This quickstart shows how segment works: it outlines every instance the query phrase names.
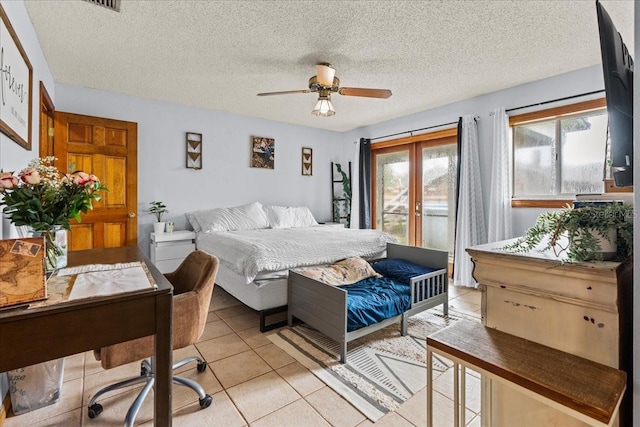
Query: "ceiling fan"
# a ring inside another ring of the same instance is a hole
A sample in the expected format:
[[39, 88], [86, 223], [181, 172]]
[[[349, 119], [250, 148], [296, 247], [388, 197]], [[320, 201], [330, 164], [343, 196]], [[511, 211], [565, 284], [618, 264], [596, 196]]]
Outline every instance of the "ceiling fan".
[[320, 63], [316, 65], [316, 75], [311, 77], [308, 85], [309, 89], [299, 90], [258, 93], [257, 96], [265, 96], [289, 94], [302, 93], [319, 93], [319, 98], [311, 114], [319, 116], [327, 117], [335, 115], [335, 111], [330, 100], [331, 93], [336, 92], [345, 96], [354, 96], [386, 99], [392, 95], [391, 90], [387, 89], [358, 88], [348, 87], [340, 87], [340, 81], [335, 75], [335, 69], [328, 63]]

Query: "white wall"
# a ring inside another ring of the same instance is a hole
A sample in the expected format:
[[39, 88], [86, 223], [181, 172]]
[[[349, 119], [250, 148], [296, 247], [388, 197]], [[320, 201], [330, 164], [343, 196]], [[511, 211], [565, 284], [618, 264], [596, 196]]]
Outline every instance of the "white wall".
[[[153, 216], [146, 214], [148, 203], [154, 200], [162, 200], [171, 212], [162, 219], [176, 222], [176, 229], [186, 228], [185, 212], [199, 209], [240, 205], [258, 200], [265, 204], [296, 205], [307, 205], [319, 221], [331, 220], [331, 188], [330, 161], [343, 161], [341, 148], [342, 134], [231, 114], [224, 112], [191, 107], [62, 84], [56, 84], [55, 110], [134, 122], [138, 123], [138, 245], [147, 253]], [[250, 168], [250, 139], [251, 135], [275, 138], [275, 166], [273, 170]], [[185, 135], [186, 131], [201, 133], [203, 137], [203, 170], [186, 169]], [[313, 176], [301, 176], [301, 147], [311, 147], [313, 151]]]
[[[490, 195], [490, 187], [492, 148], [492, 118], [489, 113], [497, 107], [514, 108], [602, 89], [604, 88], [602, 67], [599, 65], [518, 86], [476, 97], [378, 124], [357, 129], [346, 134], [346, 140], [354, 141], [361, 137], [372, 138], [457, 121], [459, 116], [467, 114], [478, 116], [479, 148], [479, 156], [485, 213], [488, 212], [488, 203]], [[514, 235], [521, 235], [533, 224], [542, 209], [524, 208], [513, 209], [513, 225]], [[578, 102], [589, 98], [583, 98], [513, 112], [519, 114], [538, 109], [549, 108], [560, 105]], [[351, 155], [352, 147], [346, 147], [345, 155]], [[594, 97], [604, 97], [603, 93]], [[396, 138], [408, 135], [401, 135]]]
[[[28, 151], [0, 132], [0, 169], [6, 171], [16, 170], [25, 167], [29, 160], [38, 157], [39, 101], [39, 82], [42, 81], [52, 97], [55, 96], [53, 78], [22, 1], [12, 1], [0, 0], [2, 6], [24, 49], [33, 69], [33, 84], [31, 89], [32, 103], [32, 150]], [[7, 378], [5, 374], [0, 374], [0, 403], [4, 399], [8, 391]], [[10, 234], [10, 224], [3, 218], [0, 222], [0, 239]]]
[[[143, 214], [148, 201], [162, 199], [171, 211], [166, 219], [176, 221], [178, 229], [186, 225], [183, 213], [192, 209], [220, 206], [228, 206], [259, 200], [264, 203], [308, 205], [320, 221], [331, 218], [331, 204], [329, 163], [333, 161], [344, 162], [352, 160], [354, 149], [352, 142], [361, 137], [374, 137], [454, 121], [461, 115], [468, 114], [479, 116], [479, 134], [481, 177], [485, 207], [490, 197], [491, 139], [491, 110], [496, 107], [512, 108], [604, 88], [601, 67], [597, 66], [511, 88], [341, 134], [155, 101], [60, 84], [54, 86], [53, 79], [22, 1], [0, 0], [33, 66], [33, 88], [32, 151], [27, 151], [0, 133], [0, 169], [9, 170], [23, 168], [29, 160], [38, 156], [38, 133], [39, 125], [38, 84], [43, 81], [53, 100], [57, 110], [138, 122], [139, 224], [139, 246], [148, 252], [148, 237], [153, 217]], [[252, 134], [276, 138], [276, 163], [273, 171], [249, 168], [249, 138]], [[185, 135], [187, 131], [203, 133], [203, 171], [185, 169]], [[540, 209], [516, 209], [514, 213], [514, 233], [520, 234], [533, 223]], [[313, 177], [301, 177], [300, 153], [303, 146], [314, 148]], [[640, 7], [635, 7], [635, 57], [640, 59]], [[635, 407], [640, 407], [640, 356], [635, 361]], [[636, 349], [640, 344], [640, 328], [635, 328], [634, 338]], [[5, 220], [0, 236], [9, 237], [9, 229]], [[634, 414], [634, 425], [640, 426], [640, 410]], [[0, 377], [0, 399], [7, 390]], [[635, 307], [640, 307], [640, 292], [635, 293]], [[640, 324], [640, 310], [635, 310], [635, 323]], [[636, 121], [636, 135], [640, 135], [640, 122]], [[640, 161], [640, 153], [636, 149], [636, 161]], [[636, 218], [636, 226], [640, 228], [640, 220]], [[638, 235], [636, 245], [640, 244]]]
[[[256, 200], [273, 204], [297, 204], [309, 206], [319, 220], [331, 219], [330, 162], [353, 160], [354, 149], [353, 142], [362, 137], [371, 138], [456, 121], [459, 116], [466, 114], [478, 116], [480, 168], [484, 203], [487, 213], [490, 189], [492, 142], [492, 118], [489, 114], [496, 107], [512, 108], [602, 89], [604, 85], [601, 66], [594, 66], [477, 97], [344, 133], [325, 131], [146, 99], [56, 83], [56, 110], [137, 122], [139, 147], [139, 244], [146, 252], [152, 217], [143, 214], [149, 201], [160, 199], [166, 203], [171, 211], [166, 219], [175, 221], [178, 228], [185, 228], [184, 212], [208, 207], [231, 206]], [[251, 134], [276, 138], [276, 165], [274, 171], [249, 168], [249, 142]], [[185, 170], [184, 137], [186, 131], [203, 133], [203, 171]], [[519, 208], [513, 210], [514, 236], [523, 234], [543, 209]], [[300, 151], [303, 146], [314, 148], [314, 173], [311, 178], [300, 175]], [[585, 98], [516, 111], [519, 113], [580, 101]], [[603, 93], [591, 97], [602, 97]]]
[[[490, 197], [492, 141], [492, 118], [489, 114], [495, 108], [502, 107], [509, 109], [593, 91], [605, 88], [602, 73], [602, 67], [598, 65], [573, 72], [521, 85], [436, 108], [352, 131], [348, 135], [353, 141], [360, 137], [371, 138], [457, 121], [459, 116], [470, 114], [478, 117], [478, 132], [480, 164], [480, 178], [482, 182], [482, 196], [485, 207], [485, 213], [489, 211], [488, 202]], [[514, 236], [521, 235], [532, 225], [542, 210], [530, 208], [513, 209], [513, 226]], [[519, 110], [513, 113], [518, 114], [580, 101], [586, 98], [547, 105], [541, 107]], [[603, 93], [594, 97], [604, 97]]]
[[[7, 171], [18, 170], [25, 167], [31, 159], [38, 157], [39, 143], [39, 82], [43, 82], [50, 96], [55, 97], [54, 81], [34, 30], [22, 1], [14, 1], [0, 0], [0, 2], [8, 17], [10, 22], [16, 33], [18, 38], [24, 49], [33, 69], [33, 84], [31, 89], [32, 103], [32, 150], [28, 151], [0, 132], [0, 169]], [[3, 225], [0, 229], [0, 237], [9, 235], [10, 227], [7, 221], [3, 221]]]

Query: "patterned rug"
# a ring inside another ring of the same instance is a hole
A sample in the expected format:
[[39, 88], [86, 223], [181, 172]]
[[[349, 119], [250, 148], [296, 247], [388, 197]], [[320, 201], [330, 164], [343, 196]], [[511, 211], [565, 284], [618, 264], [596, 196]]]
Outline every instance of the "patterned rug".
[[[321, 333], [302, 324], [281, 331], [268, 337], [275, 345], [281, 348], [313, 372], [317, 377], [347, 400], [371, 420], [375, 422], [387, 413], [395, 410], [403, 403], [426, 386], [426, 336], [443, 328], [460, 319], [479, 321], [478, 319], [456, 311], [450, 307], [448, 316], [443, 315], [440, 307], [417, 314], [409, 319], [408, 336], [401, 337], [399, 324], [390, 326], [349, 343], [346, 364], [339, 363], [339, 344], [325, 336]], [[451, 363], [434, 354], [434, 371], [443, 372], [450, 367]]]

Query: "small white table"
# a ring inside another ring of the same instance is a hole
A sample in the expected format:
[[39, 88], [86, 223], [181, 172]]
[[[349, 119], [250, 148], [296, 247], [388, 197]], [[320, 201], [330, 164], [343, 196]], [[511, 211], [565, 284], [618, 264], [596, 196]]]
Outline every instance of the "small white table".
[[162, 273], [172, 272], [177, 268], [187, 255], [195, 250], [195, 232], [186, 230], [180, 230], [170, 233], [151, 233], [150, 236], [151, 241], [150, 246], [150, 256], [151, 260]]
[[341, 228], [345, 228], [345, 224], [344, 223], [332, 222], [325, 222], [323, 223], [319, 223], [320, 226], [330, 227]]

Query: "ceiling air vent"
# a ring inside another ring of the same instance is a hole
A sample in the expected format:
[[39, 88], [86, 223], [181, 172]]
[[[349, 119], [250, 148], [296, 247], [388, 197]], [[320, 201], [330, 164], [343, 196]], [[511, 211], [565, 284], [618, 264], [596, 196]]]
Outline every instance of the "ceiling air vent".
[[114, 11], [119, 12], [120, 10], [120, 6], [121, 0], [84, 0], [84, 1], [97, 5], [101, 6]]

